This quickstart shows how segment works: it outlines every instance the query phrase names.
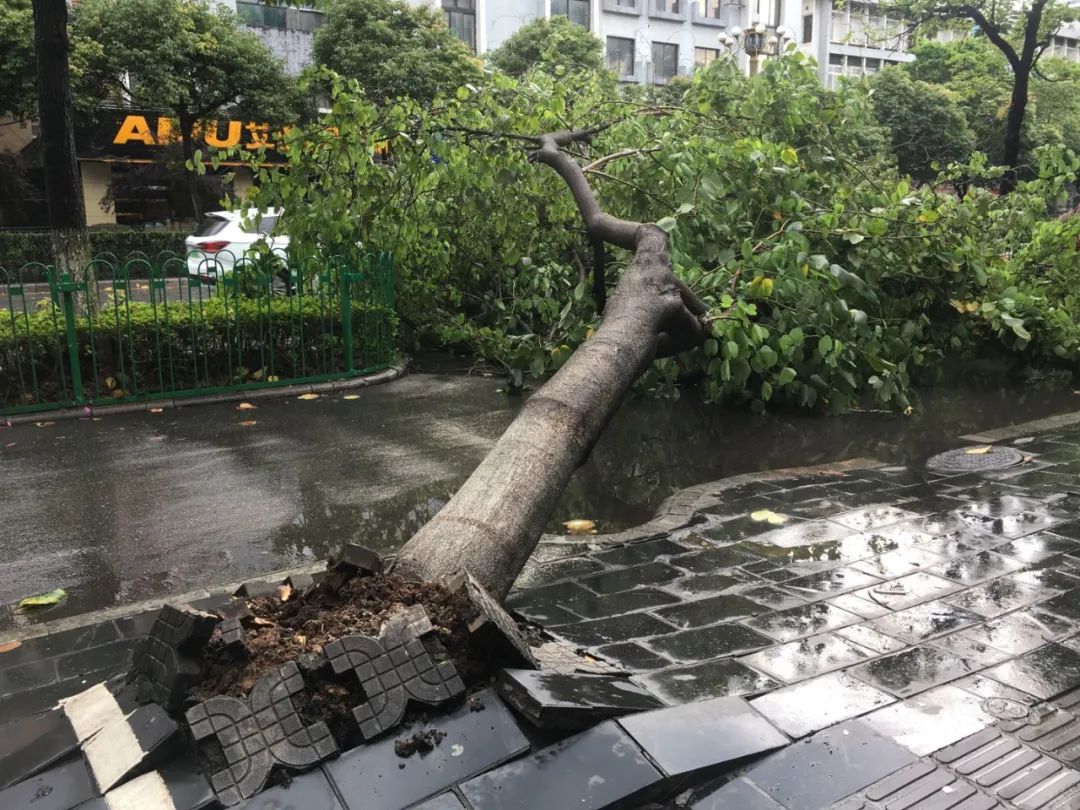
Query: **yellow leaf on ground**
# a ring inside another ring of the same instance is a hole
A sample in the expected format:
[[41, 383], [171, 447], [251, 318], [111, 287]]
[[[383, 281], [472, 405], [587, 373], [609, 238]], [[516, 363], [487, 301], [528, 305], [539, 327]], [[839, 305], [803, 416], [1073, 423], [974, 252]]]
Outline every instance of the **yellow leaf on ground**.
[[56, 423], [52, 421], [40, 421], [35, 423], [35, 425], [40, 428], [51, 426]]
[[14, 640], [0, 645], [0, 653], [5, 653], [14, 650], [21, 646], [22, 641], [18, 640]]
[[57, 588], [52, 591], [24, 598], [18, 604], [18, 608], [37, 607], [48, 606], [57, 604], [65, 599], [68, 594], [63, 588]]
[[356, 400], [360, 398], [360, 396], [356, 394], [348, 394], [350, 395], [346, 395], [342, 398], [345, 400]]
[[277, 594], [280, 601], [284, 602], [289, 599], [293, 591], [292, 587], [286, 583], [277, 588]]
[[306, 393], [299, 396], [298, 397], [299, 400], [314, 400], [319, 398], [319, 394], [315, 393]]
[[781, 525], [787, 521], [787, 517], [781, 514], [775, 513], [773, 510], [759, 510], [751, 513], [751, 519], [757, 522], [766, 522], [772, 525]]
[[980, 447], [974, 447], [966, 449], [964, 452], [969, 455], [981, 455], [986, 454], [993, 448], [990, 446], [982, 446]]
[[151, 408], [150, 407], [149, 412], [154, 414], [161, 413], [163, 412], [163, 408]]
[[584, 519], [577, 519], [567, 521], [563, 524], [569, 535], [584, 535], [594, 533], [596, 526], [595, 521]]
[[272, 383], [276, 382], [280, 379], [278, 375], [270, 375], [267, 377], [267, 381]]
[[265, 369], [261, 368], [251, 374], [252, 379], [257, 381], [262, 379], [265, 373]]
[[244, 420], [237, 423], [241, 426], [247, 427], [256, 425], [258, 421], [254, 420]]
[[256, 406], [251, 403], [247, 402], [240, 402], [236, 407], [237, 410], [247, 410], [256, 409]]
[[252, 620], [252, 624], [259, 627], [264, 627], [273, 626], [274, 622], [261, 617], [254, 617]]
[[116, 389], [111, 392], [111, 396], [116, 399], [122, 398], [126, 396], [126, 392], [121, 389]]
[[117, 386], [117, 382], [115, 378], [111, 376], [105, 378], [104, 382], [107, 388], [111, 390]]

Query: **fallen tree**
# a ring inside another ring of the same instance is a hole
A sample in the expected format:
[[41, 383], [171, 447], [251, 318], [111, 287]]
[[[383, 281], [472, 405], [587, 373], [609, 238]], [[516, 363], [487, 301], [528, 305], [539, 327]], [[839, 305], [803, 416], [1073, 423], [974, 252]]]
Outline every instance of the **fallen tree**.
[[606, 305], [603, 321], [596, 333], [577, 349], [563, 367], [533, 395], [484, 460], [444, 508], [406, 543], [398, 555], [395, 572], [434, 582], [464, 567], [499, 599], [506, 595], [534, 549], [556, 504], [574, 471], [581, 465], [634, 382], [657, 357], [674, 355], [703, 343], [709, 333], [706, 307], [672, 271], [667, 233], [657, 225], [623, 220], [603, 212], [579, 163], [563, 148], [593, 137], [595, 129], [546, 134], [532, 140], [535, 159], [554, 169], [569, 186], [590, 237], [633, 252], [633, 258]]

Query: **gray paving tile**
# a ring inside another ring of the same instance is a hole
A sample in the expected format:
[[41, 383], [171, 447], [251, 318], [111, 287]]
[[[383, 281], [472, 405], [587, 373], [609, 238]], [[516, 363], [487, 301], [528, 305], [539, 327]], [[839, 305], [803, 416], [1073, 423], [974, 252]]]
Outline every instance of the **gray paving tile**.
[[459, 789], [473, 810], [501, 810], [505, 808], [548, 810], [552, 808], [573, 807], [585, 810], [600, 810], [621, 801], [625, 801], [660, 782], [663, 776], [646, 758], [633, 740], [613, 721], [608, 721], [587, 731], [558, 743], [523, 759], [499, 767], [462, 784]]
[[675, 628], [655, 617], [645, 613], [634, 613], [621, 616], [547, 628], [554, 634], [575, 643], [587, 646], [596, 646], [630, 640], [635, 638], [675, 632]]
[[890, 738], [919, 756], [924, 756], [954, 743], [994, 723], [995, 718], [984, 711], [980, 698], [954, 686], [945, 685], [866, 715], [863, 721], [879, 733]]
[[882, 604], [851, 594], [844, 594], [825, 601], [829, 604], [857, 615], [865, 619], [871, 619], [888, 614], [891, 610]]
[[882, 504], [874, 506], [867, 506], [831, 517], [833, 521], [856, 531], [863, 532], [879, 529], [886, 526], [917, 518], [918, 514], [887, 504]]
[[782, 806], [775, 802], [745, 778], [740, 778], [727, 783], [691, 804], [691, 810], [783, 810]]
[[1012, 515], [996, 518], [992, 518], [966, 514], [959, 517], [972, 528], [981, 532], [1009, 539], [1013, 539], [1044, 530], [1051, 529], [1055, 526], [1062, 523], [1062, 519], [1046, 512], [1024, 512]]
[[643, 685], [668, 703], [677, 704], [717, 697], [761, 694], [780, 687], [780, 683], [736, 661], [729, 659], [722, 659], [640, 675], [639, 680]]
[[1080, 653], [1055, 642], [1026, 653], [1012, 660], [987, 671], [985, 675], [1004, 684], [1045, 700], [1049, 700], [1080, 685]]
[[1047, 596], [1042, 589], [1013, 581], [998, 579], [945, 599], [948, 603], [988, 618], [993, 618], [1029, 605]]
[[468, 702], [448, 715], [431, 717], [430, 726], [446, 735], [430, 752], [403, 758], [396, 753], [395, 740], [424, 729], [424, 725], [418, 725], [347, 752], [324, 765], [324, 770], [340, 795], [349, 803], [350, 810], [400, 810], [524, 753], [529, 750], [529, 744], [509, 711], [492, 690], [484, 690], [475, 696], [484, 710], [475, 711], [476, 702]]
[[751, 705], [789, 736], [798, 738], [867, 713], [894, 702], [896, 698], [843, 672], [834, 672], [800, 683], [779, 689], [751, 701]]
[[836, 541], [854, 533], [851, 528], [826, 520], [818, 520], [787, 526], [774, 530], [755, 538], [756, 542], [784, 548], [802, 547]]
[[789, 740], [744, 700], [738, 697], [722, 697], [679, 706], [640, 713], [625, 717], [617, 721], [657, 766], [670, 778], [713, 769], [724, 764], [786, 746]]
[[822, 599], [873, 585], [881, 581], [880, 579], [865, 573], [852, 566], [845, 566], [785, 581], [782, 586], [796, 595], [809, 600]]
[[951, 579], [966, 585], [974, 585], [1015, 571], [1023, 567], [1023, 563], [1018, 560], [1003, 556], [991, 551], [982, 551], [951, 560], [928, 569], [931, 573]]
[[652, 587], [646, 587], [603, 596], [588, 596], [562, 603], [561, 608], [569, 610], [585, 619], [593, 619], [610, 617], [638, 610], [663, 606], [678, 603], [679, 599], [674, 595]]
[[925, 640], [950, 633], [978, 622], [981, 617], [969, 611], [942, 601], [936, 601], [919, 605], [878, 618], [868, 622], [868, 626], [885, 634], [912, 644], [917, 644]]
[[674, 606], [658, 608], [651, 612], [675, 626], [682, 628], [689, 628], [749, 617], [768, 612], [769, 608], [741, 595], [725, 594], [698, 600], [685, 602]]
[[784, 644], [778, 644], [739, 659], [743, 663], [786, 683], [792, 683], [857, 663], [861, 663], [874, 657], [876, 653], [837, 635], [823, 634]]
[[672, 661], [652, 651], [635, 642], [624, 642], [596, 648], [596, 652], [600, 657], [631, 670], [649, 670], [663, 668], [671, 665]]
[[916, 547], [908, 547], [888, 552], [882, 555], [855, 563], [852, 567], [881, 579], [892, 579], [940, 564], [944, 561], [944, 557]]
[[745, 623], [750, 627], [777, 641], [790, 641], [860, 622], [861, 617], [825, 602], [817, 602], [801, 607], [792, 608], [757, 617]]
[[642, 586], [668, 582], [683, 575], [680, 571], [662, 562], [648, 562], [631, 567], [613, 570], [587, 576], [576, 580], [578, 584], [600, 594], [611, 594]]
[[770, 639], [741, 624], [728, 623], [694, 629], [655, 638], [646, 639], [642, 642], [652, 649], [680, 661], [691, 662], [741, 654], [767, 646], [771, 643]]
[[972, 673], [978, 666], [953, 654], [928, 645], [923, 645], [886, 657], [882, 657], [852, 668], [848, 672], [874, 686], [901, 697], [911, 696]]
[[[807, 739], [768, 756], [748, 769], [745, 777], [762, 791], [789, 810], [819, 810], [868, 786], [881, 778], [915, 762], [917, 757], [901, 746], [875, 732], [861, 721], [855, 720], [824, 730]], [[838, 751], [843, 751], [845, 756], [836, 756]]]
[[534, 725], [541, 728], [580, 730], [595, 724], [601, 720], [658, 707], [660, 703], [655, 697], [624, 677], [601, 675], [573, 674], [541, 670], [503, 669], [497, 677], [496, 688], [502, 698]]
[[20, 808], [31, 808], [35, 810], [69, 810], [99, 794], [94, 785], [83, 757], [77, 757], [18, 783], [0, 792], [0, 807], [16, 810]]
[[919, 572], [854, 592], [856, 596], [875, 602], [893, 611], [901, 610], [951, 594], [961, 590], [963, 586], [953, 581], [924, 572]]
[[1080, 550], [1080, 540], [1069, 538], [1050, 532], [1040, 532], [1014, 540], [996, 548], [997, 552], [1017, 560], [1025, 564], [1036, 563], [1059, 554]]
[[843, 637], [879, 654], [886, 654], [900, 651], [907, 646], [905, 642], [884, 634], [865, 623], [842, 628], [837, 630], [836, 635]]
[[987, 645], [956, 634], [936, 638], [928, 642], [930, 645], [951, 653], [982, 667], [989, 667], [1001, 663], [1010, 658], [1010, 654], [1001, 651]]

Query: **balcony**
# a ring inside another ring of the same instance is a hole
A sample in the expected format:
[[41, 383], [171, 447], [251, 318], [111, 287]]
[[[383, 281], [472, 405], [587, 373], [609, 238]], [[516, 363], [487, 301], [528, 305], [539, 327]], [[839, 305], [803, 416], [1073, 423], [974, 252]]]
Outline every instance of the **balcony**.
[[688, 7], [691, 3], [690, 0], [649, 0], [650, 4], [650, 16], [659, 19], [665, 19], [679, 21], [685, 21], [688, 17]]

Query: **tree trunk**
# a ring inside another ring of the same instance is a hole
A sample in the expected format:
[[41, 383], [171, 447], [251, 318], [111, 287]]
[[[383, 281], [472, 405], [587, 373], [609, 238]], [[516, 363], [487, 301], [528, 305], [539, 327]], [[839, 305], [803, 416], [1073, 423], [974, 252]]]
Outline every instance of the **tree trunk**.
[[1017, 182], [1017, 167], [1019, 163], [1023, 125], [1028, 101], [1030, 66], [1024, 65], [1014, 71], [1014, 81], [1010, 103], [1007, 115], [1004, 143], [1003, 161], [1007, 169], [1000, 182], [999, 190], [1000, 194], [1007, 194], [1015, 189]]
[[[194, 166], [195, 148], [193, 131], [195, 122], [188, 116], [182, 114], [177, 117], [181, 132], [182, 149], [184, 161], [183, 168], [190, 202], [195, 220], [199, 222], [202, 218], [202, 209], [198, 191], [197, 176]], [[192, 162], [192, 167], [188, 168], [188, 162]]]
[[[69, 45], [67, 29], [68, 10], [66, 0], [32, 0], [40, 130], [43, 147], [43, 168], [50, 233], [56, 269], [61, 273], [69, 273], [72, 278], [86, 281], [91, 292], [95, 289], [90, 262], [90, 252], [80, 172], [75, 154], [73, 114], [69, 78]], [[80, 297], [80, 305], [91, 309], [96, 308], [96, 296], [92, 294]]]
[[465, 568], [497, 598], [505, 597], [535, 547], [556, 504], [574, 471], [582, 464], [634, 382], [656, 357], [686, 349], [703, 341], [709, 332], [702, 318], [706, 309], [671, 271], [666, 232], [654, 225], [621, 221], [601, 211], [578, 164], [558, 148], [588, 136], [582, 133], [558, 133], [541, 138], [537, 159], [551, 166], [569, 183], [591, 236], [634, 250], [634, 257], [607, 303], [604, 319], [596, 334], [579, 347], [563, 367], [533, 395], [481, 464], [445, 507], [402, 547], [394, 570], [422, 579], [435, 580]]

